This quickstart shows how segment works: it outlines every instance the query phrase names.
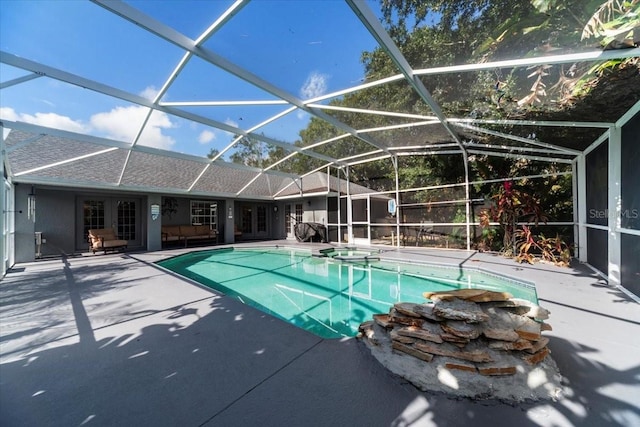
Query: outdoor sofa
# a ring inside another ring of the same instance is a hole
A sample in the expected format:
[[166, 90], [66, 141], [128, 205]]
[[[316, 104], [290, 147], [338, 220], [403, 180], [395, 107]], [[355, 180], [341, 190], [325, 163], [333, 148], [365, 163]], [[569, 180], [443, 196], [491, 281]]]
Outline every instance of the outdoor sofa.
[[94, 254], [98, 251], [102, 251], [106, 254], [108, 250], [114, 251], [127, 249], [128, 240], [119, 239], [113, 228], [106, 228], [104, 229], [92, 229], [88, 230], [88, 235], [89, 249]]
[[218, 236], [218, 232], [214, 229], [210, 229], [210, 225], [163, 225], [161, 228], [163, 246], [173, 243], [183, 243], [185, 248], [192, 242], [215, 241], [217, 244]]

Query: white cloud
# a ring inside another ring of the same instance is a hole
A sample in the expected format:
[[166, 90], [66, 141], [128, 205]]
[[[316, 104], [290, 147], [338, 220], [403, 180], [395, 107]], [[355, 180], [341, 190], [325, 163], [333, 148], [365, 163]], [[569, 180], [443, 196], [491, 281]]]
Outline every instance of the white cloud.
[[327, 89], [327, 79], [330, 77], [328, 76], [314, 71], [310, 74], [300, 90], [300, 94], [303, 100], [314, 98], [322, 95], [326, 93]]
[[[228, 118], [223, 122], [226, 124], [233, 127], [238, 128], [238, 123], [235, 121], [229, 118]], [[229, 136], [233, 136], [234, 134], [235, 133], [225, 131], [225, 134]]]
[[150, 86], [146, 88], [140, 93], [140, 97], [141, 96], [152, 101], [154, 101], [159, 91], [154, 86]]
[[90, 129], [80, 121], [74, 120], [66, 116], [62, 116], [55, 113], [37, 113], [33, 115], [22, 113], [16, 113], [11, 107], [2, 107], [0, 110], [0, 118], [11, 121], [19, 121], [47, 127], [79, 133], [87, 132]]
[[6, 107], [0, 107], [0, 118], [5, 120], [14, 121], [18, 121], [18, 116], [12, 108]]
[[[13, 108], [7, 107], [0, 108], [0, 117], [5, 120], [24, 122], [47, 127], [64, 130], [76, 133], [92, 133], [96, 131], [101, 132], [108, 138], [129, 142], [133, 141], [148, 112], [148, 108], [140, 106], [131, 106], [129, 107], [116, 107], [110, 111], [94, 114], [87, 123], [54, 113], [35, 113], [34, 115], [16, 112]], [[138, 143], [142, 145], [165, 149], [171, 149], [176, 141], [170, 136], [163, 134], [164, 130], [175, 127], [166, 113], [154, 111], [147, 123]]]
[[199, 143], [203, 144], [207, 144], [216, 139], [216, 137], [215, 133], [209, 130], [204, 130], [199, 134], [198, 139]]
[[229, 118], [228, 118], [223, 122], [226, 124], [237, 128], [238, 126], [238, 122], [235, 121]]
[[[148, 111], [147, 107], [137, 106], [131, 106], [129, 107], [117, 107], [108, 112], [100, 113], [93, 115], [90, 120], [91, 124], [95, 129], [106, 133], [108, 138], [131, 142], [134, 139]], [[161, 112], [155, 111], [149, 119], [138, 143], [142, 145], [165, 149], [171, 149], [176, 142], [172, 137], [162, 134], [163, 129], [168, 129], [174, 127], [167, 114]]]

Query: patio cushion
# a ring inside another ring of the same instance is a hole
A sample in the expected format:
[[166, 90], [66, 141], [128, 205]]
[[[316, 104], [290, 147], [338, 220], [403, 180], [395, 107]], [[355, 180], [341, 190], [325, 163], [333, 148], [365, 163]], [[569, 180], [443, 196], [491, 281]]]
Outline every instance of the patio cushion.
[[106, 253], [107, 249], [113, 249], [126, 248], [128, 244], [127, 240], [119, 239], [115, 232], [112, 228], [107, 228], [103, 229], [92, 229], [88, 230], [88, 238], [90, 245], [89, 249], [95, 254], [96, 251], [102, 250]]

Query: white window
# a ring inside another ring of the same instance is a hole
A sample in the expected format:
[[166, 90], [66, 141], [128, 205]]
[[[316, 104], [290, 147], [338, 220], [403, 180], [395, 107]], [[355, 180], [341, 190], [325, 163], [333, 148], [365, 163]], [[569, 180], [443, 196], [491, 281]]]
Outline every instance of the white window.
[[191, 225], [210, 225], [210, 229], [217, 229], [218, 216], [217, 209], [217, 202], [196, 200], [191, 200]]

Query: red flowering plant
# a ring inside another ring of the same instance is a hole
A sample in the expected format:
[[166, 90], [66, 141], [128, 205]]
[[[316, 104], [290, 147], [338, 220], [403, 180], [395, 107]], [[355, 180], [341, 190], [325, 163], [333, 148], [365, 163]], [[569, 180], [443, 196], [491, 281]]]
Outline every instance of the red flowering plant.
[[539, 222], [547, 223], [547, 217], [541, 207], [539, 199], [513, 186], [512, 182], [506, 181], [496, 194], [492, 196], [493, 206], [482, 211], [479, 216], [481, 225], [485, 230], [489, 230], [490, 224], [497, 221], [503, 233], [503, 246], [500, 252], [504, 255], [515, 257], [515, 261], [532, 263], [539, 259], [559, 265], [565, 266], [569, 264], [571, 255], [570, 247], [558, 236], [552, 238], [546, 237], [542, 234], [535, 235], [527, 224], [523, 224], [518, 228], [517, 224], [520, 222], [533, 223], [537, 226]]
[[480, 226], [484, 228], [490, 227], [490, 222], [497, 222], [503, 233], [503, 245], [501, 249], [502, 253], [508, 256], [514, 256], [516, 252], [516, 246], [515, 233], [518, 222], [532, 222], [537, 225], [540, 222], [546, 222], [547, 218], [540, 205], [539, 200], [529, 194], [514, 187], [512, 181], [505, 181], [496, 194], [491, 197], [493, 204], [489, 209], [483, 209], [479, 215]]

